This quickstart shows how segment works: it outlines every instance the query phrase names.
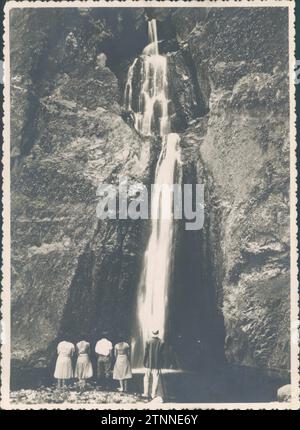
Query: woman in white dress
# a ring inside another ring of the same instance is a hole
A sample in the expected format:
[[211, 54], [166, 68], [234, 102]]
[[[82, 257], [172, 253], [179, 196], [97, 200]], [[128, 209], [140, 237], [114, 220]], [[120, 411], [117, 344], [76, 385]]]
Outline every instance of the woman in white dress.
[[57, 384], [58, 388], [65, 386], [66, 380], [73, 378], [73, 373], [72, 362], [71, 358], [75, 351], [75, 347], [71, 342], [63, 341], [58, 344], [57, 349], [58, 356], [55, 369], [54, 376], [57, 380]]
[[128, 380], [132, 378], [132, 374], [130, 360], [129, 358], [130, 354], [130, 347], [128, 343], [122, 341], [118, 343], [114, 347], [116, 361], [115, 362], [113, 373], [113, 379], [119, 381], [120, 385], [118, 391], [122, 392], [127, 391], [127, 384]]
[[80, 387], [84, 388], [86, 384], [86, 379], [90, 379], [93, 375], [93, 371], [92, 364], [90, 358], [90, 344], [84, 340], [77, 343], [76, 346], [77, 351], [78, 355], [75, 371], [75, 377], [78, 378]]

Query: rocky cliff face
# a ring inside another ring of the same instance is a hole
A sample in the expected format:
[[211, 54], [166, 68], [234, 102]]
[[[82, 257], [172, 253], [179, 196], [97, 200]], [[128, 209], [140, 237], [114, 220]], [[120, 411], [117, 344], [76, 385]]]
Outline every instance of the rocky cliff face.
[[[147, 225], [140, 222], [99, 221], [96, 217], [96, 188], [103, 182], [116, 182], [120, 174], [150, 185], [159, 146], [154, 140], [141, 138], [123, 118], [122, 95], [128, 66], [147, 43], [145, 20], [150, 14], [158, 19], [158, 34], [167, 40], [163, 48], [169, 58], [173, 126], [181, 135], [185, 182], [204, 182], [206, 209], [204, 230], [193, 235], [182, 230], [176, 252], [181, 266], [174, 269], [174, 292], [171, 319], [182, 336], [195, 341], [200, 337], [207, 349], [235, 364], [274, 369], [289, 369], [289, 135], [287, 10], [281, 9], [188, 9], [119, 9], [111, 11], [99, 9], [16, 10], [11, 12], [12, 182], [12, 352], [15, 363], [46, 367], [54, 350], [54, 344], [60, 336], [96, 338], [101, 330], [110, 328], [113, 338], [121, 331], [129, 336], [136, 288], [147, 238]], [[179, 316], [185, 304], [191, 307], [188, 326]]]
[[177, 11], [172, 17], [183, 51], [188, 51], [194, 62], [200, 88], [204, 82], [203, 93], [209, 97], [209, 114], [189, 126], [183, 135], [186, 163], [195, 158], [199, 182], [203, 181], [206, 186], [206, 198], [209, 235], [208, 240], [213, 254], [212, 258], [217, 276], [216, 289], [220, 302], [225, 324], [225, 352], [228, 360], [234, 363], [258, 367], [288, 369], [289, 365], [289, 126], [287, 12], [283, 9], [271, 10], [247, 10], [229, 9], [225, 12], [220, 10], [201, 11], [191, 18], [188, 10], [183, 16]]
[[[54, 342], [60, 335], [73, 337], [88, 336], [92, 340], [103, 330], [110, 328], [115, 336], [121, 329], [128, 333], [129, 317], [143, 248], [140, 244], [142, 223], [107, 221], [101, 221], [96, 218], [97, 186], [106, 182], [118, 184], [119, 175], [128, 176], [129, 180], [150, 183], [154, 143], [142, 138], [121, 119], [121, 91], [118, 80], [107, 64], [106, 44], [113, 40], [111, 30], [114, 23], [92, 12], [72, 10], [62, 12], [39, 10], [13, 11], [11, 17], [12, 45], [12, 161], [12, 350], [14, 359], [40, 366], [48, 365]], [[76, 33], [71, 32], [70, 28], [76, 28]]]

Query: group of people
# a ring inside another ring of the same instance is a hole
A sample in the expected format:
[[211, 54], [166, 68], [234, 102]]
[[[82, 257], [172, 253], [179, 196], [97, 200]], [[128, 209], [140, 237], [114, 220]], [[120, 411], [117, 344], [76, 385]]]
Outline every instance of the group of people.
[[[128, 380], [132, 379], [132, 372], [130, 360], [130, 346], [127, 342], [123, 341], [118, 342], [113, 348], [112, 342], [104, 336], [96, 343], [95, 350], [97, 357], [97, 379], [100, 385], [106, 388], [112, 374], [113, 379], [119, 381], [120, 385], [118, 389], [121, 393], [127, 391]], [[57, 357], [54, 376], [57, 380], [58, 389], [66, 385], [66, 381], [74, 377], [78, 379], [80, 387], [83, 389], [86, 384], [86, 380], [93, 377], [93, 368], [91, 360], [90, 342], [83, 340], [76, 344], [76, 349], [72, 342], [66, 341], [61, 341], [57, 347]], [[153, 330], [151, 338], [147, 341], [145, 346], [144, 361], [145, 372], [144, 379], [144, 388], [143, 397], [152, 398], [156, 397], [159, 380], [162, 357], [162, 352], [163, 344], [159, 336], [159, 330]], [[77, 353], [76, 365], [73, 371], [72, 358], [75, 354]]]

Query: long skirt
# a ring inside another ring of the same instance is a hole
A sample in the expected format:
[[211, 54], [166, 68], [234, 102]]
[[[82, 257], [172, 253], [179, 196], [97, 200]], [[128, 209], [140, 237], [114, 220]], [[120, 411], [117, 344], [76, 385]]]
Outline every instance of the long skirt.
[[92, 377], [93, 375], [93, 370], [91, 362], [89, 357], [88, 354], [80, 354], [77, 359], [77, 361], [75, 369], [75, 377], [81, 380], [82, 379], [87, 379]]
[[65, 356], [59, 355], [57, 359], [56, 364], [54, 375], [55, 378], [60, 379], [68, 379], [73, 378], [73, 372], [71, 359], [69, 356]]
[[123, 354], [125, 355], [118, 355], [115, 364], [113, 374], [113, 379], [118, 380], [123, 380], [132, 378], [132, 375], [130, 363], [127, 355]]

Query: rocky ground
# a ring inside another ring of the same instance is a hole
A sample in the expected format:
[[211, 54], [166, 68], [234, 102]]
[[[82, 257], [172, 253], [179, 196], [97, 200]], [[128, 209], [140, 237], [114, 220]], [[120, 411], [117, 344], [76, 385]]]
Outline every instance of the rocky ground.
[[[212, 369], [207, 368], [199, 372], [185, 371], [177, 371], [164, 369], [158, 386], [157, 397], [150, 402], [157, 403], [212, 403], [243, 402], [247, 403], [260, 402], [289, 401], [290, 397], [289, 379], [279, 378], [276, 373], [266, 374], [259, 369], [254, 369], [234, 367], [224, 367]], [[24, 389], [14, 388], [11, 392], [11, 400], [13, 404], [72, 403], [77, 404], [84, 403], [92, 405], [97, 405], [110, 403], [117, 404], [135, 404], [148, 403], [148, 400], [141, 397], [143, 386], [143, 372], [135, 372], [133, 378], [128, 385], [128, 393], [118, 393], [117, 384], [112, 382], [107, 390], [100, 388], [95, 380], [91, 380], [83, 392], [77, 383], [71, 383], [68, 387], [58, 390], [53, 380], [45, 380], [43, 384], [34, 386], [28, 385]]]
[[90, 384], [87, 386], [85, 390], [81, 390], [78, 385], [75, 384], [62, 389], [57, 389], [56, 385], [47, 387], [43, 386], [37, 389], [23, 389], [11, 392], [11, 402], [17, 404], [21, 403], [24, 404], [34, 404], [71, 403], [78, 404], [82, 403], [91, 404], [105, 404], [109, 403], [120, 404], [134, 404], [138, 402], [145, 402], [140, 395], [132, 393], [120, 393], [116, 391], [110, 391], [102, 390]]

